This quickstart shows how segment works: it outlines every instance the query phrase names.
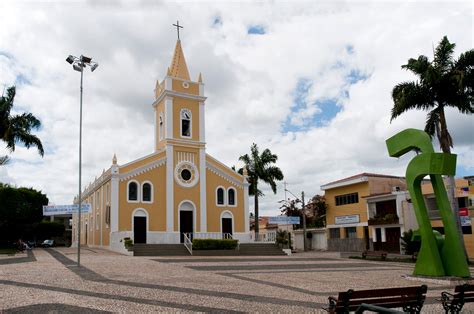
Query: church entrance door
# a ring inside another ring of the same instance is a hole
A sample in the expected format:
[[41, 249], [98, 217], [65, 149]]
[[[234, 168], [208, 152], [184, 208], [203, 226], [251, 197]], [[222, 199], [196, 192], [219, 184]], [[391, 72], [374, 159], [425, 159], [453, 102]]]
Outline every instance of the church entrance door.
[[184, 244], [184, 233], [193, 233], [193, 211], [180, 211], [180, 242]]
[[135, 216], [134, 219], [134, 243], [146, 243], [146, 221], [147, 217], [139, 217]]
[[232, 218], [222, 218], [222, 233], [225, 234], [227, 233], [228, 234], [232, 235]]

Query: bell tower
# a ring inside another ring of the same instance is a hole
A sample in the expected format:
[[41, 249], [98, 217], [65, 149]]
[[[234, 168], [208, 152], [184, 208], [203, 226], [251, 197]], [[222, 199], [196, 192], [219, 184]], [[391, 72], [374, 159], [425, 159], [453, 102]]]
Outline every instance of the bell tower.
[[201, 73], [195, 81], [191, 80], [179, 37], [178, 37], [171, 62], [165, 77], [161, 82], [157, 81], [155, 89], [155, 100], [153, 104], [155, 117], [155, 151], [166, 151], [166, 218], [167, 232], [172, 232], [176, 234], [181, 234], [181, 242], [183, 232], [206, 232], [207, 228], [206, 211], [206, 163], [205, 140], [205, 105], [204, 86]]
[[202, 81], [202, 76], [200, 73], [196, 81], [191, 81], [185, 58], [183, 52], [180, 40], [178, 38], [171, 63], [172, 64], [168, 67], [166, 76], [161, 82], [157, 81], [155, 89], [155, 102], [153, 103], [155, 118], [155, 151], [162, 149], [169, 143], [177, 141], [191, 144], [204, 143], [205, 139], [204, 118], [204, 103], [206, 99], [204, 96], [204, 85]]

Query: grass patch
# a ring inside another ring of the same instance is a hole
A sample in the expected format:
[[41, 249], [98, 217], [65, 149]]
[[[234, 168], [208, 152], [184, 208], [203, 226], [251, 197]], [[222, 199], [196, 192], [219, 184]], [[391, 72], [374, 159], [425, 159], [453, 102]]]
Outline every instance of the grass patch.
[[12, 255], [12, 254], [14, 255], [15, 254], [17, 250], [16, 249], [8, 248], [0, 248], [0, 254], [5, 254]]

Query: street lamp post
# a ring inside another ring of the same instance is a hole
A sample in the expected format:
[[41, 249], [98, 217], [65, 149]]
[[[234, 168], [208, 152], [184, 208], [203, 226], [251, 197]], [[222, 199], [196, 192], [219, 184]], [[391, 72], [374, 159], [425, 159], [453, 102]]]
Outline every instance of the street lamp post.
[[82, 190], [81, 186], [82, 168], [82, 109], [83, 87], [83, 69], [88, 66], [89, 66], [92, 72], [98, 67], [98, 63], [91, 60], [93, 59], [82, 55], [78, 57], [70, 55], [65, 60], [72, 65], [74, 70], [81, 72], [80, 87], [80, 113], [79, 122], [80, 126], [79, 131], [79, 180], [78, 209], [78, 247], [77, 266], [80, 267], [81, 226], [81, 222]]
[[[305, 191], [301, 192], [301, 200], [295, 195], [292, 192], [285, 188], [285, 192], [288, 192], [295, 197], [297, 202], [299, 201], [302, 203], [302, 207], [303, 225], [303, 241], [304, 251], [307, 251], [307, 247], [306, 230], [306, 222], [305, 207], [304, 192]], [[286, 187], [286, 182], [285, 185]]]

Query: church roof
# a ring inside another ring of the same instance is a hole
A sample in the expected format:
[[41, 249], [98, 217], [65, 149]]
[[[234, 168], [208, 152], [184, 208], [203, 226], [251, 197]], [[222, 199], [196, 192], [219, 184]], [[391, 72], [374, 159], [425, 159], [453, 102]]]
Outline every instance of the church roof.
[[178, 78], [186, 80], [190, 80], [190, 77], [182, 49], [180, 40], [178, 39], [176, 44], [172, 61], [171, 65], [169, 68], [168, 75]]

